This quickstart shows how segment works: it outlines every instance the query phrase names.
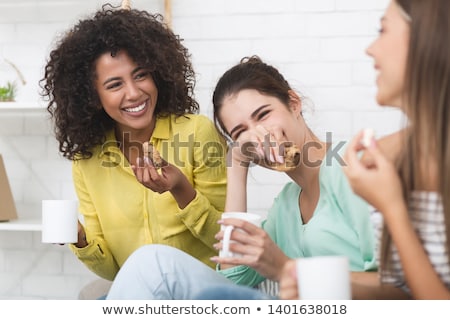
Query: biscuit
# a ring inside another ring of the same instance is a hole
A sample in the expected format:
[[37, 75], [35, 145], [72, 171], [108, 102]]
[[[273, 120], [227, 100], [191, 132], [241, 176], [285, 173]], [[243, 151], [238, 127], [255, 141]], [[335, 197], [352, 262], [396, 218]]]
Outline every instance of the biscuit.
[[283, 172], [287, 172], [292, 170], [294, 169], [299, 165], [300, 161], [300, 150], [296, 145], [293, 145], [289, 146], [284, 146], [284, 163], [275, 162], [273, 163], [269, 163], [269, 167], [275, 170]]
[[144, 156], [148, 157], [152, 162], [154, 167], [158, 169], [163, 167], [165, 164], [165, 162], [156, 148], [154, 148], [153, 144], [146, 142], [143, 143], [143, 148]]

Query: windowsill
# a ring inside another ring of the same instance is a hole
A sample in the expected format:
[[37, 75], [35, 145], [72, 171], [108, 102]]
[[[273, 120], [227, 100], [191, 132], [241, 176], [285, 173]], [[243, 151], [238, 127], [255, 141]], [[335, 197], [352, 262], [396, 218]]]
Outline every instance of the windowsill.
[[0, 111], [41, 111], [45, 109], [45, 107], [36, 103], [30, 102], [0, 102]]
[[0, 231], [42, 231], [42, 227], [41, 220], [37, 218], [32, 218], [22, 219], [18, 218], [20, 219], [4, 222], [0, 222]]

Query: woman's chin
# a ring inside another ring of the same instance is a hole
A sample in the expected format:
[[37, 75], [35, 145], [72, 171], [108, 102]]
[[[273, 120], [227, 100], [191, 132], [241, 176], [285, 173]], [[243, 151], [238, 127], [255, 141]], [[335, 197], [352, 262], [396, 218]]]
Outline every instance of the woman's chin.
[[400, 102], [399, 101], [395, 101], [390, 99], [386, 99], [378, 98], [377, 96], [376, 100], [379, 106], [389, 108], [387, 107], [400, 108], [402, 107]]

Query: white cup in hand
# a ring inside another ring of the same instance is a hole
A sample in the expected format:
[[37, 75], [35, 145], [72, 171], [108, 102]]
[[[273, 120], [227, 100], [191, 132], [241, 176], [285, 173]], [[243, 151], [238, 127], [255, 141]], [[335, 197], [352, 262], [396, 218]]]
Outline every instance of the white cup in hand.
[[318, 256], [316, 257], [300, 258], [296, 259], [299, 298], [303, 299], [351, 300], [351, 289], [350, 274], [348, 258], [343, 256]]
[[[240, 228], [236, 228], [231, 225], [221, 225], [221, 229], [224, 233], [222, 241], [222, 248], [219, 253], [219, 257], [238, 257], [242, 255], [230, 251], [230, 243], [236, 242], [230, 239], [231, 235], [234, 229], [240, 232], [246, 232]], [[260, 228], [262, 219], [260, 215], [252, 213], [240, 212], [226, 212], [222, 214], [222, 219], [226, 219], [231, 218], [245, 220]]]
[[59, 244], [72, 243], [76, 243], [78, 240], [78, 212], [77, 207], [79, 203], [75, 200], [42, 200], [42, 243], [49, 243]]

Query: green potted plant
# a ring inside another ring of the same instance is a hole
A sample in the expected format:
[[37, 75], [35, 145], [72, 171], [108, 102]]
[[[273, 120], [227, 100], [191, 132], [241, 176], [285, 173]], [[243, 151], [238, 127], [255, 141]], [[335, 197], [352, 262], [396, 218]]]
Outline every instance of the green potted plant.
[[0, 86], [0, 102], [13, 102], [15, 99], [16, 92], [17, 88], [16, 84], [13, 82], [7, 82], [6, 85], [2, 86]]
[[22, 74], [16, 65], [10, 61], [6, 59], [1, 59], [4, 61], [0, 61], [0, 73], [1, 77], [0, 82], [0, 102], [15, 102], [15, 98], [17, 97], [18, 89], [18, 84], [17, 86], [18, 81], [25, 86], [26, 82]]

